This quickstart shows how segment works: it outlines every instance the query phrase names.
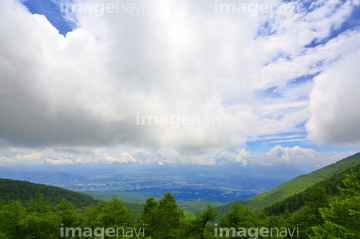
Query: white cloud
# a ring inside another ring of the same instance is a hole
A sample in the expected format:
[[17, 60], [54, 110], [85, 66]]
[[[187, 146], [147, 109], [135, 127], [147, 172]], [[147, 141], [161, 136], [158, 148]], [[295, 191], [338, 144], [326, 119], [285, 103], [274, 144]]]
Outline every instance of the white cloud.
[[273, 165], [285, 164], [300, 165], [312, 164], [313, 165], [320, 165], [324, 166], [342, 159], [355, 153], [356, 152], [344, 152], [336, 153], [338, 152], [326, 153], [321, 153], [309, 148], [302, 148], [298, 146], [295, 146], [291, 148], [287, 147], [283, 147], [278, 145], [268, 152], [263, 154], [258, 154], [250, 155], [247, 160], [252, 164]]
[[124, 153], [120, 153], [116, 156], [111, 156], [106, 153], [102, 153], [101, 157], [95, 159], [94, 161], [97, 162], [104, 164], [123, 164], [136, 163], [136, 161], [129, 153], [123, 152]]
[[1, 152], [1, 154], [6, 156], [0, 157], [0, 166], [27, 165], [58, 164], [82, 164], [86, 163], [107, 164], [131, 164], [135, 163], [144, 164], [157, 164], [161, 165], [170, 164], [190, 164], [213, 165], [235, 164], [242, 167], [249, 165], [269, 165], [269, 166], [282, 164], [297, 165], [317, 165], [324, 166], [342, 159], [355, 153], [356, 152], [343, 152], [321, 153], [309, 148], [303, 148], [296, 146], [291, 148], [278, 145], [266, 153], [252, 153], [242, 148], [238, 148], [233, 151], [212, 152], [207, 154], [189, 155], [182, 155], [173, 150], [168, 150], [152, 152], [142, 149], [134, 150], [131, 152], [127, 152], [120, 148], [97, 148], [94, 153], [80, 153], [81, 149], [76, 152], [70, 152], [65, 149], [58, 149], [55, 151], [52, 149], [16, 149], [16, 154], [10, 150]]
[[56, 160], [47, 158], [44, 159], [45, 162], [49, 164], [54, 164], [58, 165], [67, 164], [74, 164], [74, 162], [68, 159], [64, 159], [60, 157], [60, 158]]
[[[356, 84], [356, 70], [348, 68], [350, 72], [343, 72], [340, 68], [351, 58], [350, 53], [359, 49], [359, 29], [343, 33], [329, 41], [315, 47], [307, 46], [313, 42], [319, 42], [330, 36], [332, 29], [336, 29], [347, 20], [355, 6], [352, 0], [339, 5], [338, 1], [316, 2], [311, 12], [302, 11], [296, 13], [266, 14], [250, 17], [245, 14], [214, 14], [212, 1], [145, 1], [145, 12], [140, 14], [105, 14], [99, 18], [93, 14], [79, 13], [68, 17], [77, 20], [77, 29], [67, 34], [65, 39], [43, 16], [30, 14], [23, 5], [14, 0], [0, 1], [0, 20], [7, 23], [0, 26], [0, 142], [16, 148], [37, 147], [52, 151], [48, 154], [58, 157], [47, 157], [56, 161], [60, 156], [74, 162], [92, 162], [94, 158], [103, 163], [160, 162], [166, 163], [183, 162], [210, 164], [232, 161], [247, 164], [246, 156], [232, 150], [245, 143], [247, 138], [262, 135], [299, 131], [296, 126], [310, 118], [308, 128], [311, 139], [317, 142], [331, 142], [358, 143], [359, 135], [355, 128], [348, 139], [344, 139], [351, 126], [357, 126], [355, 120], [359, 115], [355, 103], [359, 101], [354, 91]], [[193, 125], [176, 129], [164, 126], [136, 126], [136, 112], [146, 115], [221, 115], [221, 124], [213, 126]], [[56, 147], [71, 148], [97, 148], [96, 157], [81, 153], [70, 153], [71, 158], [55, 152]], [[294, 78], [325, 71], [317, 77], [310, 99], [310, 109], [308, 96], [314, 85], [313, 81], [297, 85], [288, 85]], [[344, 123], [344, 131], [339, 127], [331, 133], [323, 133], [335, 125], [326, 114], [334, 115]], [[259, 97], [256, 92], [261, 92], [273, 86], [280, 97]], [[336, 83], [332, 73], [343, 79], [341, 86]], [[352, 106], [340, 107], [338, 99]], [[104, 3], [97, 0], [88, 0], [89, 4]], [[329, 112], [319, 115], [322, 110], [330, 107]], [[120, 153], [113, 151], [117, 147], [121, 148]], [[332, 89], [323, 93], [327, 85]], [[133, 151], [137, 149], [147, 149], [147, 151]], [[334, 70], [328, 70], [334, 63]]]
[[310, 103], [311, 118], [306, 126], [309, 133], [309, 138], [317, 143], [322, 144], [330, 142], [340, 144], [347, 144], [360, 147], [360, 109], [359, 105], [360, 99], [360, 95], [357, 91], [360, 87], [360, 70], [358, 66], [360, 61], [360, 49], [338, 61], [330, 68], [315, 78], [315, 86], [311, 94]]

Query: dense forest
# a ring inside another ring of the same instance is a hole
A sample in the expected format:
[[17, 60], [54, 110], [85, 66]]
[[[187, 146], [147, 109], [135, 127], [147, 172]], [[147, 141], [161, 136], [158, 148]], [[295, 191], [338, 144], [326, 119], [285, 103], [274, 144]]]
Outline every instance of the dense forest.
[[0, 179], [0, 202], [10, 203], [13, 199], [17, 199], [24, 204], [26, 204], [33, 198], [35, 198], [38, 193], [42, 194], [46, 203], [53, 207], [58, 204], [64, 199], [65, 199], [73, 203], [75, 207], [80, 208], [90, 206], [97, 202], [90, 196], [61, 188], [57, 187], [23, 181], [7, 179]]
[[339, 188], [344, 188], [344, 184], [343, 181], [347, 175], [353, 172], [360, 174], [360, 165], [356, 165], [341, 172], [332, 176], [331, 177], [316, 184], [312, 186], [301, 192], [287, 198], [270, 206], [265, 208], [268, 213], [278, 215], [285, 213], [286, 211], [293, 212], [298, 210], [305, 205], [306, 202], [309, 201], [310, 195], [316, 191], [325, 189], [327, 195], [331, 198], [336, 198], [340, 193]]
[[[0, 179], [0, 239], [85, 238], [131, 238], [166, 239], [206, 239], [222, 237], [245, 238], [360, 238], [360, 188], [359, 184], [360, 174], [359, 153], [306, 175], [302, 175], [267, 192], [254, 197], [255, 199], [235, 202], [225, 206], [216, 208], [209, 203], [205, 209], [194, 214], [183, 210], [177, 203], [172, 193], [166, 192], [161, 199], [157, 200], [153, 197], [148, 197], [143, 205], [131, 203], [126, 204], [119, 198], [115, 196], [108, 202], [97, 201], [87, 195], [56, 187], [15, 180]], [[306, 189], [298, 188], [300, 184], [308, 185]], [[276, 202], [269, 205], [269, 201]]]
[[[236, 202], [241, 205], [250, 207], [250, 209], [255, 210], [262, 208], [268, 207], [272, 207], [276, 203], [280, 203], [281, 201], [290, 197], [305, 190], [307, 190], [306, 194], [310, 191], [309, 187], [313, 186], [318, 183], [322, 182], [327, 179], [332, 178], [329, 182], [333, 187], [326, 190], [336, 190], [333, 192], [338, 194], [337, 189], [338, 184], [342, 183], [341, 181], [344, 175], [340, 176], [333, 177], [347, 169], [346, 173], [349, 173], [349, 168], [360, 164], [360, 152], [325, 167], [319, 169], [308, 174], [301, 175], [294, 178], [266, 192], [257, 195], [247, 200], [243, 201], [236, 201], [216, 208], [220, 216], [231, 209], [231, 205], [235, 204]], [[294, 211], [294, 209], [298, 209], [300, 205], [302, 207], [306, 201], [301, 199], [304, 196], [306, 200], [307, 195], [301, 194], [299, 199], [303, 201], [294, 203], [297, 205], [287, 206], [290, 211]], [[331, 183], [331, 180], [335, 180], [336, 177], [338, 178], [337, 183]], [[324, 184], [323, 183], [322, 186], [329, 187]]]
[[[47, 203], [42, 193], [37, 192], [36, 197], [25, 204], [18, 200], [10, 202], [3, 202], [0, 207], [0, 238], [4, 239], [81, 238], [121, 238], [184, 239], [228, 237], [247, 238], [284, 238], [288, 237], [303, 238], [360, 238], [360, 188], [359, 184], [360, 174], [359, 166], [354, 166], [324, 182], [309, 188], [301, 198], [298, 194], [274, 206], [253, 211], [236, 203], [216, 222], [217, 212], [213, 206], [209, 204], [206, 209], [194, 215], [185, 212], [176, 204], [176, 200], [170, 192], [166, 192], [162, 199], [147, 198], [141, 213], [138, 217], [131, 219], [131, 212], [121, 200], [115, 196], [106, 204], [100, 202], [80, 210], [69, 201], [64, 199], [55, 206]], [[303, 199], [303, 204], [299, 203], [292, 207], [282, 207], [278, 205], [288, 205], [289, 201], [295, 201]]]

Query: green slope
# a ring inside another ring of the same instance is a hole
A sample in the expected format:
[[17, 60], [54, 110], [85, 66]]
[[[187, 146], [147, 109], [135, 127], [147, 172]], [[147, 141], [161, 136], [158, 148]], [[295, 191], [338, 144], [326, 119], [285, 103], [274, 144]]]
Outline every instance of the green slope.
[[76, 208], [81, 208], [85, 207], [90, 206], [96, 203], [96, 202], [91, 196], [75, 192], [61, 188], [52, 186], [49, 186], [41, 184], [37, 184], [25, 181], [14, 180], [8, 179], [0, 179], [0, 201], [3, 202], [8, 203], [14, 200], [19, 200], [27, 205], [31, 198], [37, 198], [37, 191], [44, 195], [45, 200], [50, 206], [54, 206], [60, 203], [64, 199], [68, 200], [69, 202], [73, 203]]
[[238, 202], [240, 205], [247, 206], [254, 210], [267, 207], [271, 205], [295, 194], [303, 191], [311, 186], [336, 174], [342, 171], [347, 168], [360, 164], [360, 152], [344, 159], [308, 174], [301, 175], [268, 191], [255, 196], [247, 200], [243, 201], [236, 201], [226, 205], [216, 208], [219, 214], [219, 216], [223, 215], [226, 211], [230, 210], [230, 206], [236, 202]]
[[305, 205], [305, 204], [309, 199], [311, 193], [321, 187], [325, 188], [327, 195], [332, 198], [337, 198], [340, 194], [338, 187], [344, 188], [343, 180], [347, 177], [346, 176], [353, 172], [360, 176], [360, 164], [357, 165], [353, 166], [342, 171], [310, 187], [303, 191], [292, 196], [288, 197], [283, 200], [265, 208], [266, 211], [270, 214], [279, 215], [285, 213], [287, 210], [291, 213], [298, 210]]

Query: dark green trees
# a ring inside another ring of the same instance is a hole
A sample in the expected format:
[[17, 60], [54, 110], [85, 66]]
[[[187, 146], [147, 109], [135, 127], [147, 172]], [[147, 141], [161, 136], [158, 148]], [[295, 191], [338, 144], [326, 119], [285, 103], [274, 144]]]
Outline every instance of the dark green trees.
[[339, 188], [341, 194], [343, 198], [342, 200], [338, 200], [331, 202], [329, 208], [323, 208], [319, 210], [322, 217], [324, 221], [323, 225], [314, 226], [313, 229], [316, 235], [311, 238], [336, 238], [351, 239], [360, 238], [360, 188], [356, 173], [351, 173], [353, 174], [347, 176], [343, 182], [346, 187], [345, 189]]
[[[125, 236], [121, 230], [114, 238], [179, 239], [214, 239], [218, 237], [265, 238], [282, 238], [286, 237], [307, 238], [339, 238], [351, 239], [360, 238], [360, 196], [359, 173], [352, 173], [343, 180], [344, 186], [337, 189], [341, 195], [330, 198], [327, 190], [320, 184], [313, 187], [308, 192], [304, 204], [300, 209], [290, 212], [286, 208], [284, 213], [269, 216], [268, 210], [262, 209], [255, 212], [238, 204], [232, 205], [230, 210], [221, 217], [219, 223], [214, 223], [217, 219], [217, 213], [213, 206], [208, 204], [204, 210], [194, 215], [185, 212], [176, 204], [176, 200], [170, 192], [166, 192], [159, 201], [150, 196], [143, 205], [142, 213], [135, 221], [131, 221], [131, 215], [128, 209], [119, 198], [114, 197], [106, 204], [100, 203], [82, 210], [80, 214], [70, 201], [64, 200], [52, 207], [47, 204], [42, 194], [38, 193], [36, 198], [23, 206], [20, 200], [5, 204], [0, 204], [0, 239], [57, 239], [61, 235], [60, 231], [69, 228], [91, 231], [109, 228], [124, 228]], [[84, 236], [72, 234], [76, 239], [94, 238], [94, 236]], [[288, 202], [291, 208], [292, 203], [299, 204], [294, 200], [287, 200], [285, 206]], [[111, 238], [104, 235], [104, 239]], [[127, 233], [128, 227], [132, 229]], [[265, 237], [261, 232], [265, 232]]]
[[249, 209], [248, 207], [244, 207], [236, 203], [231, 206], [232, 209], [226, 213], [224, 215], [220, 220], [219, 226], [224, 227], [233, 227], [235, 228], [242, 227], [246, 228], [255, 227], [256, 223], [255, 216], [254, 212]]
[[5, 236], [1, 238], [14, 238], [18, 239], [22, 238], [25, 233], [26, 227], [25, 222], [26, 214], [26, 210], [21, 204], [19, 201], [15, 201], [11, 203], [12, 204], [2, 206], [0, 214], [0, 225], [3, 236]]
[[72, 203], [67, 201], [66, 199], [63, 199], [63, 201], [55, 207], [55, 211], [60, 220], [64, 227], [72, 227], [79, 226], [83, 220], [83, 216], [76, 211]]
[[1, 231], [4, 239], [11, 238], [20, 239], [24, 238], [35, 239], [40, 239], [57, 238], [58, 234], [58, 230], [60, 222], [60, 217], [50, 210], [48, 206], [43, 202], [43, 198], [40, 193], [37, 199], [31, 201], [28, 208], [23, 207], [19, 201], [15, 201], [8, 205], [4, 205], [0, 213], [0, 221]]
[[195, 226], [198, 230], [199, 238], [202, 239], [206, 238], [205, 232], [206, 226], [209, 223], [207, 222], [215, 221], [216, 217], [217, 217], [217, 213], [214, 208], [214, 207], [209, 204], [205, 207], [207, 208], [202, 212], [196, 215], [196, 217], [194, 221]]
[[166, 192], [163, 198], [156, 202], [153, 197], [148, 198], [143, 206], [144, 206], [143, 212], [140, 216], [139, 220], [140, 226], [144, 226], [146, 229], [146, 235], [153, 238], [162, 239], [167, 239], [171, 237], [175, 230], [179, 229], [180, 225], [180, 221], [184, 216], [183, 212], [177, 205], [174, 197], [170, 192]]
[[217, 216], [217, 212], [213, 206], [208, 203], [206, 207], [202, 212], [198, 212], [194, 217], [182, 217], [180, 221], [180, 227], [176, 230], [173, 231], [172, 238], [177, 239], [184, 239], [195, 238], [199, 239], [212, 238], [214, 237], [214, 227], [211, 225], [209, 225], [209, 222], [214, 222]]
[[106, 207], [104, 207], [100, 215], [100, 221], [103, 223], [101, 224], [107, 228], [110, 227], [114, 227], [114, 228], [122, 226], [124, 227], [129, 226], [131, 214], [124, 204], [118, 197], [114, 196], [111, 201], [110, 201]]

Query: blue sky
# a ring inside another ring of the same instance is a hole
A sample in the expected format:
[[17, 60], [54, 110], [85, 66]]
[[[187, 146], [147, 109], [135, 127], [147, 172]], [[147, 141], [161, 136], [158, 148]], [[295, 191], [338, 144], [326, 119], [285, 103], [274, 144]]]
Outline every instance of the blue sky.
[[76, 28], [76, 25], [72, 22], [66, 19], [64, 14], [62, 14], [60, 10], [60, 6], [55, 2], [48, 0], [49, 1], [39, 0], [28, 0], [23, 2], [23, 3], [28, 9], [32, 14], [37, 14], [44, 15], [47, 19], [59, 32], [61, 34], [65, 36], [66, 34]]
[[[220, 164], [232, 162], [245, 166], [249, 164], [304, 164], [325, 165], [358, 151], [360, 147], [359, 96], [356, 91], [360, 86], [358, 63], [360, 59], [360, 5], [359, 1], [224, 1], [148, 1], [92, 0], [78, 1], [12, 0], [0, 5], [2, 21], [10, 23], [0, 29], [3, 43], [0, 49], [0, 101], [0, 111], [0, 166], [23, 164], [62, 164], [99, 163], [109, 164], [154, 163], [164, 164], [173, 163]], [[138, 125], [136, 117], [151, 118], [148, 125]]]

